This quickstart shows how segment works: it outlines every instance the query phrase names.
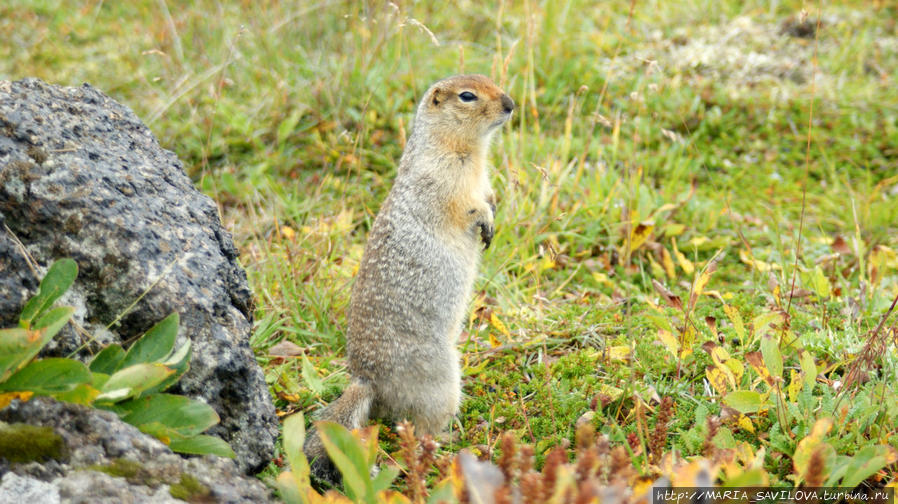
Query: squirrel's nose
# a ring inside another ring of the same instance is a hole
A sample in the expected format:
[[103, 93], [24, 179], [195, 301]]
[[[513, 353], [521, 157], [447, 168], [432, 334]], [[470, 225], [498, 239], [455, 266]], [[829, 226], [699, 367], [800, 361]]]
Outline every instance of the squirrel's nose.
[[510, 113], [514, 110], [515, 106], [514, 101], [507, 95], [503, 94], [501, 98], [501, 102], [505, 113]]

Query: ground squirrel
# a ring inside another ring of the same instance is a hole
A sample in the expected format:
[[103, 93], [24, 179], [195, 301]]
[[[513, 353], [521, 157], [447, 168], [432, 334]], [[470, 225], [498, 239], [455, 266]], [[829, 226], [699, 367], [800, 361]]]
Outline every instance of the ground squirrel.
[[[335, 421], [351, 429], [362, 427], [370, 417], [412, 421], [418, 433], [439, 434], [457, 412], [461, 394], [460, 364], [456, 344], [461, 331], [482, 249], [490, 246], [494, 232], [495, 197], [489, 181], [487, 155], [491, 137], [511, 116], [515, 102], [484, 75], [461, 75], [444, 79], [430, 86], [417, 108], [412, 131], [400, 161], [394, 185], [375, 220], [351, 294], [347, 340], [347, 351], [351, 382], [341, 396], [321, 412], [318, 419]], [[318, 435], [312, 431], [303, 448], [312, 465], [312, 474], [322, 481], [337, 482], [340, 476], [326, 455]]]

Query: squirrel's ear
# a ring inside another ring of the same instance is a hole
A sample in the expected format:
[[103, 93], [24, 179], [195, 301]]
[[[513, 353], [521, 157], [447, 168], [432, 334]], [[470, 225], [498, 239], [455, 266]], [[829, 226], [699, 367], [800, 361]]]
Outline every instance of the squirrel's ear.
[[438, 88], [436, 88], [432, 91], [430, 99], [431, 103], [435, 106], [437, 106], [441, 103], [442, 99], [441, 97], [442, 91]]

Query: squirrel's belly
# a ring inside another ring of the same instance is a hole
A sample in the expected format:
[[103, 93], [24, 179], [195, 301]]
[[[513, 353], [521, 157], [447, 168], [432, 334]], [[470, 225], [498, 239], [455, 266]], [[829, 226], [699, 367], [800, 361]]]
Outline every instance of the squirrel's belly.
[[[385, 240], [373, 256], [364, 259], [354, 286], [350, 307], [347, 350], [351, 372], [372, 378], [383, 375], [388, 368], [393, 375], [403, 375], [407, 378], [428, 374], [445, 375], [458, 366], [455, 349], [469, 299], [477, 264], [429, 236], [418, 236], [410, 239]], [[455, 361], [434, 369], [426, 363], [440, 357]]]

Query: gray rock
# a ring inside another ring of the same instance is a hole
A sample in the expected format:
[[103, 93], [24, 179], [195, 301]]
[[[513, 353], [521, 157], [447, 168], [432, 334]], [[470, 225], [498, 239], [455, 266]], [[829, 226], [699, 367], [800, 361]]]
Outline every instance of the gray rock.
[[51, 484], [45, 482], [38, 479], [25, 476], [20, 476], [14, 473], [10, 472], [3, 475], [2, 480], [0, 480], [0, 498], [2, 502], [54, 504], [58, 504], [60, 500], [59, 490]]
[[52, 484], [66, 503], [77, 504], [117, 504], [125, 502], [136, 504], [183, 504], [184, 501], [171, 497], [169, 485], [161, 485], [155, 488], [149, 486], [130, 484], [126, 478], [112, 476], [101, 472], [91, 471], [74, 471], [65, 477], [54, 480]]
[[265, 380], [248, 343], [252, 327], [252, 298], [231, 237], [222, 227], [215, 203], [194, 188], [175, 155], [163, 149], [132, 111], [87, 84], [76, 88], [54, 87], [34, 78], [15, 82], [0, 81], [0, 327], [13, 326], [26, 299], [35, 293], [40, 279], [53, 259], [73, 257], [80, 269], [78, 280], [63, 301], [77, 308], [73, 319], [84, 331], [65, 328], [46, 349], [44, 355], [67, 355], [73, 352], [86, 360], [108, 341], [129, 341], [175, 310], [181, 317], [180, 345], [189, 337], [193, 343], [192, 367], [173, 392], [205, 399], [221, 416], [221, 423], [209, 432], [230, 442], [244, 471], [253, 472], [266, 466], [273, 454], [278, 424]]
[[[0, 465], [0, 502], [51, 502], [54, 494], [57, 502], [91, 503], [104, 502], [114, 503], [125, 502], [143, 503], [176, 502], [186, 495], [203, 502], [246, 503], [272, 502], [271, 492], [257, 479], [243, 475], [233, 460], [211, 456], [185, 459], [172, 452], [162, 443], [120, 420], [115, 414], [41, 397], [27, 402], [13, 401], [10, 406], [0, 412], [0, 422], [19, 423], [52, 428], [66, 442], [65, 459]], [[19, 495], [39, 495], [47, 497], [19, 501]]]

